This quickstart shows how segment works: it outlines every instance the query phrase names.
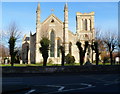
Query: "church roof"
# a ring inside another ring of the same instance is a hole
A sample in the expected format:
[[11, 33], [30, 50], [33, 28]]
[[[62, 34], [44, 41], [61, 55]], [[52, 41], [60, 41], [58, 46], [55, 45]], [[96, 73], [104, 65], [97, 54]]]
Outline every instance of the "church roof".
[[30, 40], [28, 35], [25, 34], [22, 40], [23, 41], [29, 41]]
[[64, 23], [57, 17], [53, 14], [51, 14], [51, 15], [47, 17], [48, 18], [41, 23], [43, 24], [44, 23], [52, 17], [53, 17], [59, 22], [62, 24]]
[[69, 32], [70, 33], [74, 35], [75, 35], [72, 31], [68, 30]]

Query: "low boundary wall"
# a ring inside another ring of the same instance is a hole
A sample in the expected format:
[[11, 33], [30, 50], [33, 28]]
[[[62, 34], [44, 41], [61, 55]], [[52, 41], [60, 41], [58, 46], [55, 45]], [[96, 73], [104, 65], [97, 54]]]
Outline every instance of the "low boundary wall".
[[18, 67], [2, 67], [2, 72], [3, 74], [6, 73], [4, 74], [9, 73], [120, 73], [120, 65], [111, 65], [113, 66], [109, 65], [92, 65], [90, 66], [45, 66], [47, 67], [39, 66], [34, 66]]

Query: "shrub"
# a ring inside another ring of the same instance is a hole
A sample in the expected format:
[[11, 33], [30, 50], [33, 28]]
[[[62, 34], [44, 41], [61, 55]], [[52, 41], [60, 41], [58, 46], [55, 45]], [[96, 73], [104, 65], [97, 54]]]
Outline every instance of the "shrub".
[[110, 62], [109, 61], [109, 57], [104, 57], [103, 60], [103, 64]]
[[74, 64], [75, 60], [74, 56], [70, 55], [72, 54], [67, 54], [65, 57], [66, 64]]

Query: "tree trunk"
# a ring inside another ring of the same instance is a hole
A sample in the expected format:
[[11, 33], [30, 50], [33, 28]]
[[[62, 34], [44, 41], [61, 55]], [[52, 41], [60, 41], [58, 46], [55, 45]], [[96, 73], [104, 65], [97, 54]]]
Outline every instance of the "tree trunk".
[[11, 55], [11, 66], [14, 66], [14, 57], [15, 56]]
[[84, 58], [86, 57], [82, 56], [82, 66], [84, 62]]
[[46, 66], [47, 60], [47, 58], [44, 58], [43, 62], [43, 66]]
[[81, 66], [81, 56], [79, 51], [79, 62]]
[[44, 60], [43, 62], [43, 66], [46, 66], [46, 62]]
[[65, 54], [62, 54], [62, 64], [60, 65], [64, 66]]
[[80, 60], [79, 59], [80, 65], [83, 65], [84, 59], [84, 58], [81, 52], [79, 52], [79, 56]]
[[112, 51], [110, 51], [110, 57], [111, 65], [113, 65], [113, 60], [112, 57], [113, 59], [112, 52]]
[[99, 53], [96, 53], [96, 65], [98, 65], [99, 61]]

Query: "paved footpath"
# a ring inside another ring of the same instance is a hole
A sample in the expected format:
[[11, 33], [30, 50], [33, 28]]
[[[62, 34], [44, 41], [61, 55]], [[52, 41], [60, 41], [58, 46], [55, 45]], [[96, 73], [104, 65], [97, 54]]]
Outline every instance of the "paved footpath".
[[88, 94], [89, 92], [92, 93], [97, 94], [101, 93], [110, 94], [120, 94], [120, 74], [87, 74], [73, 73], [69, 74], [71, 73], [67, 74], [12, 74], [6, 75], [4, 74], [2, 79], [3, 89], [3, 94], [53, 94], [64, 93], [68, 94], [73, 93]]

